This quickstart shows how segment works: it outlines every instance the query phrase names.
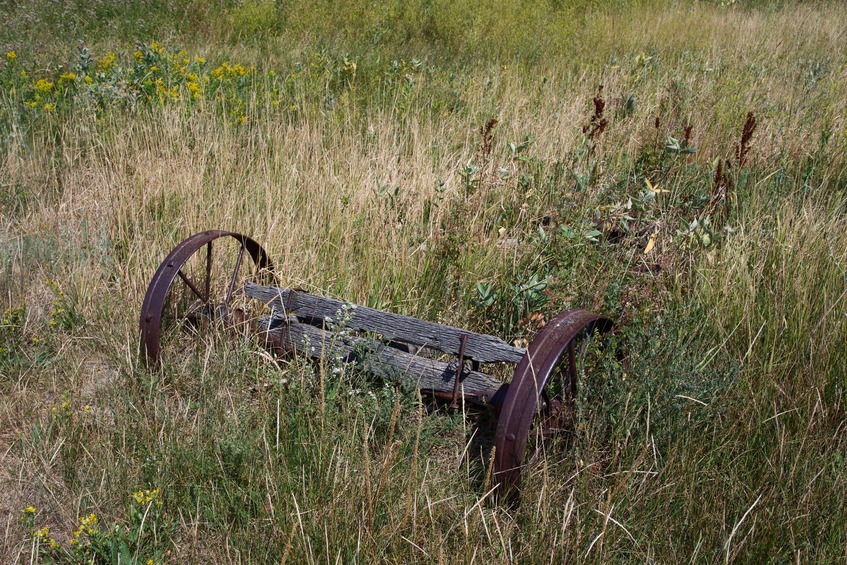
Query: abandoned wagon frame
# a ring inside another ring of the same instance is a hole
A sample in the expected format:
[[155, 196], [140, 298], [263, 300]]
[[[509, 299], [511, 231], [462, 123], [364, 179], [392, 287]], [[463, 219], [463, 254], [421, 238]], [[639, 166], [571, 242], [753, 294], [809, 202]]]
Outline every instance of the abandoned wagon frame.
[[[579, 309], [565, 311], [552, 318], [538, 333], [526, 349], [514, 347], [496, 337], [327, 298], [284, 287], [267, 285], [273, 281], [273, 264], [260, 244], [245, 235], [226, 231], [205, 231], [187, 238], [169, 253], [157, 270], [147, 290], [141, 310], [141, 349], [149, 366], [159, 366], [166, 342], [175, 335], [196, 335], [197, 328], [210, 322], [249, 329], [265, 345], [276, 352], [296, 352], [318, 359], [328, 355], [358, 362], [363, 369], [385, 380], [410, 382], [456, 409], [462, 403], [488, 406], [498, 413], [494, 458], [494, 476], [500, 494], [518, 495], [527, 443], [534, 425], [548, 432], [568, 425], [577, 389], [577, 344], [596, 332], [607, 333], [613, 325], [611, 319]], [[514, 376], [508, 384], [482, 370], [482, 364], [515, 364]], [[334, 335], [327, 321], [336, 320], [342, 312], [345, 332]], [[562, 374], [563, 382], [551, 387], [554, 374]], [[244, 266], [246, 253], [252, 266]], [[454, 358], [449, 362], [442, 360], [445, 355]]]

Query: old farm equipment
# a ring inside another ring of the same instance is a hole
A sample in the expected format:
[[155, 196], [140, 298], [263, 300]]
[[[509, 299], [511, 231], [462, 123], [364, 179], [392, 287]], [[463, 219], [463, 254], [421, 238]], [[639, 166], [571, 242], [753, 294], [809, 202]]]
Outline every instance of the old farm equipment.
[[[383, 379], [410, 382], [456, 409], [462, 402], [490, 407], [499, 415], [495, 437], [494, 476], [501, 492], [519, 493], [522, 467], [532, 433], [554, 431], [569, 421], [576, 392], [579, 354], [594, 332], [607, 333], [613, 325], [609, 318], [578, 309], [561, 312], [540, 330], [526, 349], [515, 347], [496, 337], [340, 301], [274, 285], [273, 265], [264, 249], [253, 239], [235, 232], [207, 231], [193, 235], [178, 245], [161, 263], [146, 292], [140, 319], [142, 351], [150, 367], [160, 364], [166, 351], [180, 351], [180, 340], [195, 339], [199, 331], [214, 324], [245, 328], [256, 334], [262, 343], [277, 352], [295, 352], [316, 358], [328, 355], [358, 362], [367, 371]], [[508, 384], [482, 369], [499, 364], [515, 365], [514, 375]], [[340, 334], [328, 328], [342, 315], [345, 331]]]

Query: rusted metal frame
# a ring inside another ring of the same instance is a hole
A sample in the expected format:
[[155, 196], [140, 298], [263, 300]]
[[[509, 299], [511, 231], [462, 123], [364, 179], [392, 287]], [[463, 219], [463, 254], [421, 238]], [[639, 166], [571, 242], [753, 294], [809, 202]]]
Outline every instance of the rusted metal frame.
[[509, 492], [516, 495], [521, 478], [521, 467], [531, 426], [538, 409], [539, 399], [562, 356], [567, 351], [570, 382], [566, 386], [573, 396], [576, 390], [576, 365], [573, 341], [585, 332], [593, 332], [595, 328], [604, 333], [612, 329], [611, 319], [582, 310], [569, 310], [558, 315], [545, 326], [529, 346], [524, 357], [517, 365], [514, 376], [505, 394], [497, 425], [495, 444], [494, 476], [501, 494]]
[[[538, 413], [539, 403], [555, 368], [567, 350], [568, 379], [565, 385], [565, 397], [572, 411], [577, 389], [577, 372], [574, 342], [579, 336], [597, 329], [605, 333], [613, 327], [610, 319], [582, 310], [571, 310], [560, 314], [548, 323], [530, 345], [517, 365], [512, 382], [491, 390], [477, 390], [469, 395], [460, 391], [466, 353], [467, 335], [462, 335], [452, 393], [427, 391], [437, 398], [450, 401], [451, 408], [457, 408], [459, 400], [492, 407], [500, 412], [495, 440], [494, 473], [501, 493], [519, 487], [521, 477], [521, 467], [532, 422]], [[157, 365], [161, 350], [160, 335], [163, 309], [173, 282], [178, 275], [194, 294], [210, 308], [211, 294], [212, 241], [229, 235], [241, 243], [227, 290], [222, 312], [226, 316], [245, 250], [249, 252], [256, 266], [256, 273], [273, 266], [264, 249], [254, 240], [241, 234], [225, 231], [206, 231], [194, 235], [179, 244], [159, 266], [145, 295], [140, 321], [142, 350], [149, 364]], [[206, 267], [205, 296], [181, 269], [186, 262], [206, 245]], [[266, 345], [274, 350], [290, 350], [284, 337], [271, 336], [268, 332], [260, 332], [265, 338]], [[294, 293], [290, 292], [283, 309], [289, 311]], [[479, 362], [471, 358], [472, 370], [478, 371]], [[547, 402], [548, 411], [552, 411], [555, 398]]]
[[182, 280], [189, 288], [204, 304], [208, 305], [208, 290], [206, 296], [205, 296], [198, 290], [196, 286], [184, 273], [181, 269], [178, 271], [178, 275]]
[[211, 281], [212, 259], [212, 239], [206, 245], [207, 249], [206, 258], [206, 279], [205, 284], [206, 298], [204, 302], [208, 303], [211, 298]]
[[237, 254], [236, 262], [230, 282], [227, 291], [225, 302], [228, 305], [231, 300], [238, 273], [239, 272], [245, 249], [243, 242]]
[[[508, 383], [504, 383], [501, 387], [480, 392], [474, 393], [460, 392], [457, 397], [456, 408], [458, 408], [460, 402], [467, 405], [470, 404], [481, 407], [493, 409], [496, 413], [502, 407], [503, 399], [508, 388]], [[449, 393], [425, 389], [421, 389], [421, 392], [430, 397], [442, 402], [449, 403], [453, 403], [453, 393]]]
[[449, 406], [451, 410], [455, 410], [459, 407], [458, 402], [460, 383], [464, 371], [465, 351], [467, 343], [467, 335], [462, 335], [458, 356], [458, 362], [455, 374], [454, 386], [451, 401]]
[[[171, 286], [185, 264], [191, 256], [216, 239], [229, 236], [239, 241], [250, 254], [257, 268], [257, 272], [263, 269], [272, 269], [273, 265], [264, 249], [258, 242], [242, 234], [226, 231], [215, 230], [201, 232], [186, 239], [170, 252], [159, 266], [147, 289], [142, 306], [140, 318], [141, 350], [149, 366], [157, 365], [161, 351], [160, 334], [163, 309]], [[207, 249], [207, 274], [211, 263], [211, 246]], [[202, 299], [202, 293], [195, 287], [190, 289]], [[193, 283], [189, 284], [186, 276], [182, 274], [182, 278], [190, 288]], [[210, 277], [208, 273], [206, 285], [210, 285]], [[209, 298], [208, 292], [205, 303]]]
[[574, 412], [576, 396], [577, 396], [577, 373], [575, 349], [572, 339], [568, 344], [568, 369], [569, 381], [567, 384], [568, 396], [566, 400], [570, 411], [572, 414]]

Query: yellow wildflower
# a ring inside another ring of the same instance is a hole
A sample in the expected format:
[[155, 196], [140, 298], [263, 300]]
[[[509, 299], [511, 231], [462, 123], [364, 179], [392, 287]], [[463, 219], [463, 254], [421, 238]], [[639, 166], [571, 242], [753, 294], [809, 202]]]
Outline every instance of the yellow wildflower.
[[93, 84], [93, 79], [89, 76], [85, 76], [84, 81], [87, 85], [89, 85]]
[[48, 544], [51, 539], [49, 535], [49, 527], [44, 527], [34, 532], [34, 537], [41, 543]]
[[33, 506], [31, 505], [24, 509], [24, 513], [29, 514], [33, 514], [38, 510]]
[[53, 89], [54, 83], [46, 79], [40, 79], [34, 84], [36, 91], [44, 93], [49, 93]]
[[51, 103], [45, 103], [43, 107], [44, 110], [49, 113], [53, 113], [55, 110], [55, 105]]
[[136, 50], [133, 54], [134, 57], [137, 61], [141, 61], [143, 58], [143, 54], [140, 50]]
[[239, 125], [243, 124], [247, 121], [247, 117], [244, 115], [242, 115], [237, 118], [237, 122]]
[[21, 70], [20, 73], [21, 78], [25, 79], [28, 78], [29, 75], [28, 75], [27, 71], [23, 70]]
[[9, 62], [13, 62], [17, 57], [17, 56], [16, 52], [12, 50], [13, 51], [8, 51], [6, 54], [7, 59]]
[[76, 78], [76, 75], [72, 72], [64, 72], [60, 77], [60, 82], [64, 81], [65, 82], [75, 82]]
[[202, 93], [202, 90], [198, 83], [190, 81], [186, 83], [186, 87], [195, 99], [200, 97]]
[[74, 533], [72, 537], [79, 538], [83, 532], [85, 532], [90, 535], [96, 534], [97, 530], [96, 526], [98, 522], [96, 515], [92, 513], [87, 516], [83, 516], [79, 518], [80, 526]]
[[109, 52], [101, 58], [98, 62], [98, 70], [105, 72], [110, 70], [113, 67], [116, 60], [116, 56], [114, 52]]

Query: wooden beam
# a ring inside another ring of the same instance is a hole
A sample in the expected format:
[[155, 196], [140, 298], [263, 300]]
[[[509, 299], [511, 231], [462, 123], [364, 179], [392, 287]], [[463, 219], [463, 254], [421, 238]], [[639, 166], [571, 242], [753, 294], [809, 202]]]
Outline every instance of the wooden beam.
[[[476, 333], [454, 327], [356, 305], [352, 311], [352, 318], [345, 324], [349, 329], [377, 333], [389, 340], [395, 340], [433, 349], [452, 355], [458, 355], [462, 336], [467, 335], [465, 357], [481, 363], [504, 362], [517, 364], [524, 357], [525, 349], [514, 347], [494, 336]], [[344, 302], [282, 287], [264, 286], [248, 283], [245, 290], [247, 295], [272, 306], [276, 313], [292, 314], [301, 319], [324, 320], [328, 318], [335, 322], [343, 306], [352, 306]]]
[[[363, 370], [389, 381], [401, 381], [415, 386], [425, 391], [452, 393], [457, 363], [447, 363], [404, 352], [375, 339], [365, 337], [342, 335], [299, 322], [291, 318], [265, 316], [258, 320], [259, 337], [270, 336], [269, 341], [280, 343], [283, 347], [317, 359], [324, 357], [340, 358], [348, 362], [356, 362]], [[460, 391], [466, 395], [479, 397], [483, 400], [490, 399], [503, 383], [489, 375], [471, 370], [463, 373]]]

